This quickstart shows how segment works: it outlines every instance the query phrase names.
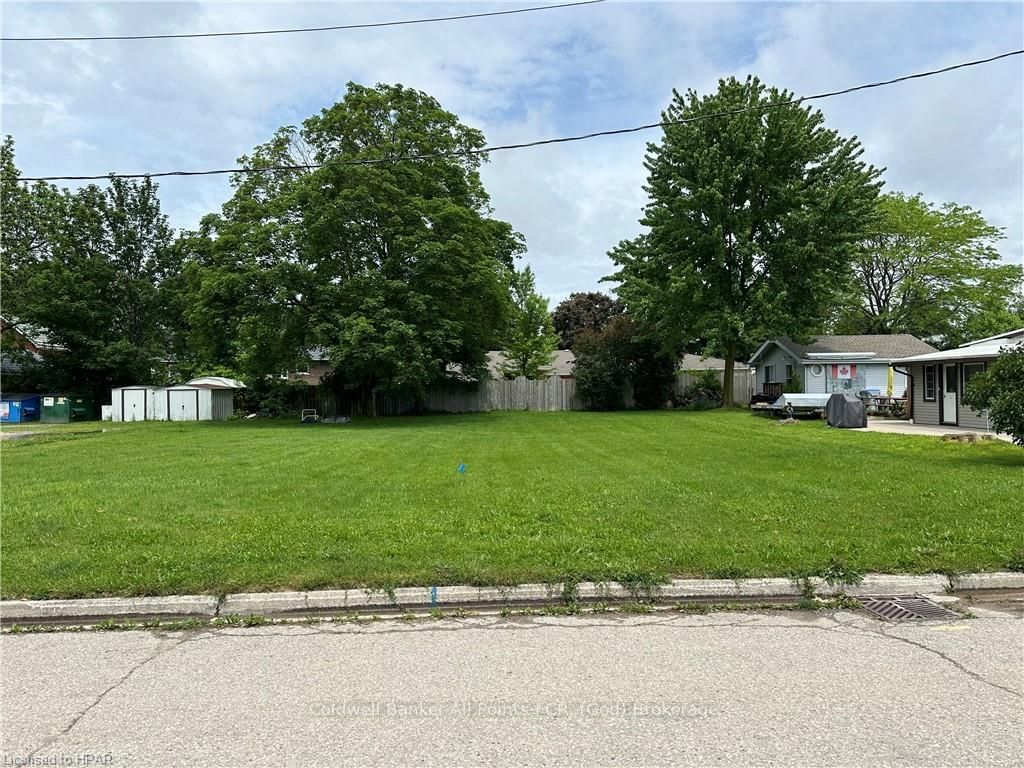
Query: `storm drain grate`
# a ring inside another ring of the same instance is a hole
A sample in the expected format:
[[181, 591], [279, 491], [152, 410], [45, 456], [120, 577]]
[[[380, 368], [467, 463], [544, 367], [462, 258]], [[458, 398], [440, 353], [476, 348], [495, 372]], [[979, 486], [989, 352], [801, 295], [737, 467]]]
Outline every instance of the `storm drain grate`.
[[959, 619], [963, 615], [947, 609], [936, 603], [926, 598], [914, 596], [898, 596], [896, 597], [863, 597], [858, 599], [865, 610], [884, 619], [892, 621], [919, 620]]

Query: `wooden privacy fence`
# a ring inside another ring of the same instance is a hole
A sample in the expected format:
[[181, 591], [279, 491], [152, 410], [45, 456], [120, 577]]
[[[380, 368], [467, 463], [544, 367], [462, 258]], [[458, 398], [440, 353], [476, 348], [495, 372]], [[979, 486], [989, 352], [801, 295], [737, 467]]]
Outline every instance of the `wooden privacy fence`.
[[[755, 383], [754, 378], [754, 371], [750, 369], [735, 369], [733, 383], [733, 400], [735, 404], [749, 404]], [[688, 387], [695, 383], [703, 372], [699, 371], [683, 371], [677, 374], [675, 386], [676, 393], [681, 393]], [[716, 377], [719, 382], [724, 384], [724, 370], [715, 370]]]
[[[375, 405], [377, 416], [401, 415], [421, 411], [454, 413], [525, 410], [536, 411], [563, 411], [584, 409], [584, 403], [576, 394], [576, 383], [574, 379], [556, 377], [534, 380], [519, 377], [514, 379], [487, 379], [475, 385], [436, 385], [430, 391], [425, 401], [419, 402], [409, 396], [375, 395]], [[351, 415], [360, 411], [355, 397], [347, 393], [337, 393], [320, 386], [311, 386], [301, 397], [297, 407], [314, 408], [323, 416]], [[736, 370], [733, 388], [735, 403], [749, 404], [753, 383], [751, 372], [747, 370]], [[676, 376], [675, 390], [678, 394], [697, 380], [694, 372], [681, 372]], [[632, 405], [631, 394], [627, 386], [626, 405]], [[723, 371], [715, 371], [719, 382], [723, 379]]]

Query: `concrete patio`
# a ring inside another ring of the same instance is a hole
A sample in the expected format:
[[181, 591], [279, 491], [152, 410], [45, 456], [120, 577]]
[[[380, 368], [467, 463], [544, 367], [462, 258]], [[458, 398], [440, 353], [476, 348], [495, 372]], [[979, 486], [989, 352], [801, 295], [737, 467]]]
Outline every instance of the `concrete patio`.
[[1006, 434], [954, 426], [917, 425], [909, 421], [895, 419], [873, 418], [869, 417], [867, 427], [863, 429], [856, 429], [851, 431], [872, 432], [883, 432], [901, 434], [937, 437], [953, 434], [961, 435], [976, 434], [980, 437], [986, 436], [1012, 443], [1011, 437]]

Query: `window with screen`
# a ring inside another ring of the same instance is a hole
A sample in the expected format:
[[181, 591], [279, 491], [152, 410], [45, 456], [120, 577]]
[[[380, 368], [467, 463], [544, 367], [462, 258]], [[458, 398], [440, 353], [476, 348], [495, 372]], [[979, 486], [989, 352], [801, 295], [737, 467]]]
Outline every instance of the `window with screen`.
[[923, 399], [927, 401], [932, 401], [936, 400], [936, 366], [929, 365], [924, 367], [923, 384]]
[[764, 379], [765, 383], [775, 383], [774, 370], [774, 365], [766, 365], [764, 369]]

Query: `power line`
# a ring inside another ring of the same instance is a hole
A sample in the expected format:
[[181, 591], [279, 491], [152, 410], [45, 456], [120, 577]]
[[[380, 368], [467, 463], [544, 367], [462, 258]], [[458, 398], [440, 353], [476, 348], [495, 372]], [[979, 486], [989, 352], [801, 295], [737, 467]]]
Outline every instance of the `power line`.
[[446, 159], [484, 155], [494, 152], [521, 149], [554, 144], [576, 142], [600, 137], [627, 134], [722, 117], [729, 117], [753, 111], [764, 111], [886, 86], [946, 73], [956, 70], [981, 65], [1024, 54], [1024, 49], [1017, 49], [989, 57], [960, 63], [941, 68], [802, 97], [781, 102], [739, 108], [732, 110], [640, 125], [632, 127], [599, 131], [576, 135], [486, 147], [479, 149], [392, 157], [339, 160], [321, 163], [270, 166], [258, 168], [235, 168], [194, 171], [172, 171], [141, 173], [110, 173], [101, 175], [22, 177], [18, 181], [27, 182], [72, 181], [91, 181], [118, 178], [126, 179], [260, 173], [280, 171], [313, 170], [328, 166], [362, 166], [435, 159]]
[[510, 15], [603, 3], [607, 0], [580, 0], [560, 4], [487, 12], [405, 20], [315, 27], [226, 32], [91, 36], [14, 37], [2, 37], [0, 40], [7, 42], [53, 42], [182, 39], [220, 37], [234, 37], [346, 30], [401, 26]]

